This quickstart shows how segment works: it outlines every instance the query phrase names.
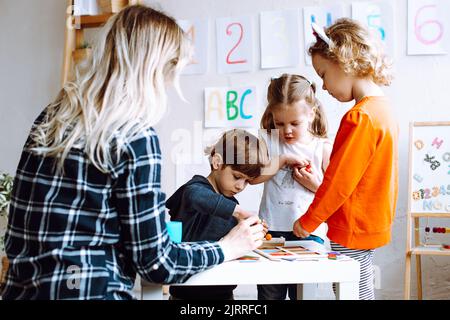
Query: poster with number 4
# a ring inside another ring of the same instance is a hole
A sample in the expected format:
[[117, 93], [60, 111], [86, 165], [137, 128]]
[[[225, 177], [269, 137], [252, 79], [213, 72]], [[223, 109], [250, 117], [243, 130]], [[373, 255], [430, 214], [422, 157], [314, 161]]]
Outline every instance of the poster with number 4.
[[177, 22], [185, 32], [190, 41], [193, 48], [193, 55], [191, 60], [187, 66], [183, 70], [182, 74], [202, 74], [206, 73], [208, 64], [208, 39], [209, 25], [208, 20], [178, 20]]
[[[333, 5], [325, 7], [303, 7], [304, 23], [304, 31], [305, 51], [307, 51], [311, 44], [313, 44], [316, 40], [310, 23], [314, 22], [321, 27], [328, 27], [338, 19], [344, 17], [344, 12], [343, 5]], [[306, 53], [305, 56], [305, 63], [308, 65], [312, 65], [311, 57]]]
[[253, 41], [252, 36], [253, 32], [252, 27], [252, 19], [249, 15], [242, 17], [222, 18], [216, 19], [216, 31], [218, 68], [218, 72], [222, 74], [227, 73], [252, 71], [253, 63]]
[[446, 33], [446, 21], [444, 14], [450, 9], [449, 0], [408, 0], [408, 55], [424, 55], [447, 54], [446, 50], [444, 46]]

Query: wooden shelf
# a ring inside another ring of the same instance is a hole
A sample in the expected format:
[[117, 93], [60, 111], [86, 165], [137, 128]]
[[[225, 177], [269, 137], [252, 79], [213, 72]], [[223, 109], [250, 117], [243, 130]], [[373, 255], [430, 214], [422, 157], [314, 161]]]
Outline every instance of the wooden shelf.
[[411, 254], [416, 255], [433, 255], [450, 256], [450, 250], [443, 250], [439, 247], [426, 247], [420, 246], [422, 247], [415, 247], [411, 249]]
[[73, 19], [73, 25], [75, 25], [77, 29], [78, 28], [83, 28], [81, 29], [90, 28], [96, 28], [100, 27], [106, 23], [111, 16], [113, 16], [113, 13], [108, 13], [106, 14], [92, 16], [86, 15], [78, 16], [74, 16]]
[[411, 213], [411, 216], [414, 217], [428, 217], [445, 218], [450, 218], [450, 213]]

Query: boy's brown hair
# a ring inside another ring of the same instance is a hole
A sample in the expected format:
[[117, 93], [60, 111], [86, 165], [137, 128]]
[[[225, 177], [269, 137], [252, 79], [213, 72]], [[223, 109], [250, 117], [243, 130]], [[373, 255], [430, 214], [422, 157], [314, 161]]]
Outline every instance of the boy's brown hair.
[[214, 155], [218, 154], [222, 157], [223, 161], [222, 169], [229, 165], [234, 170], [242, 173], [251, 178], [256, 178], [260, 176], [262, 169], [265, 165], [268, 159], [268, 153], [266, 145], [263, 139], [257, 137], [245, 130], [239, 129], [231, 129], [233, 130], [226, 131], [214, 145], [206, 149], [206, 153], [210, 156], [210, 160]]

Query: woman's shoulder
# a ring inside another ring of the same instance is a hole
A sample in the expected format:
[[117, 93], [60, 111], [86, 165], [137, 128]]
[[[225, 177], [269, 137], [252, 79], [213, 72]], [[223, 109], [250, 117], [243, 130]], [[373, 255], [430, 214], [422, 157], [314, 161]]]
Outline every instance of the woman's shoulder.
[[[116, 167], [122, 167], [131, 161], [131, 162], [136, 163], [147, 163], [149, 159], [161, 160], [161, 152], [158, 137], [156, 131], [152, 128], [148, 128], [137, 132], [133, 135], [129, 137], [124, 137], [116, 136], [114, 140], [123, 139], [121, 146], [120, 157], [117, 163]], [[118, 144], [116, 140], [116, 145]]]
[[156, 132], [154, 128], [150, 127], [145, 129], [140, 130], [131, 136], [124, 138], [124, 142], [123, 144], [125, 147], [125, 151], [131, 152], [134, 154], [139, 154], [142, 152], [160, 152], [159, 144], [159, 140]]

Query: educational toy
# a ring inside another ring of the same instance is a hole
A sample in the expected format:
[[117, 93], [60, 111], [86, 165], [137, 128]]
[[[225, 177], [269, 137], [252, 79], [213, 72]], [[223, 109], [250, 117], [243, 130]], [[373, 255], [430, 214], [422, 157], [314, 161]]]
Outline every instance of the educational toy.
[[253, 251], [257, 253], [270, 260], [276, 261], [285, 260], [289, 261], [300, 260], [316, 260], [320, 258], [326, 258], [328, 255], [317, 252], [312, 251], [301, 246], [276, 246], [272, 248], [257, 249]]
[[269, 240], [267, 237], [264, 241], [263, 239], [263, 244], [258, 248], [260, 249], [273, 248], [279, 246], [284, 246], [285, 244], [285, 238], [283, 237], [272, 237], [270, 234]]
[[[410, 124], [409, 155], [408, 209], [407, 216], [407, 232], [404, 298], [410, 299], [411, 257], [415, 255], [417, 274], [417, 291], [418, 299], [422, 300], [422, 276], [421, 255], [439, 255], [450, 256], [450, 251], [442, 250], [443, 246], [434, 240], [450, 232], [450, 228], [444, 227], [429, 227], [428, 219], [443, 218], [450, 218], [450, 174], [448, 170], [450, 163], [450, 122], [416, 122]], [[421, 217], [428, 220], [425, 228], [419, 226]], [[433, 233], [433, 244], [430, 240]], [[422, 242], [420, 236], [424, 236]]]

